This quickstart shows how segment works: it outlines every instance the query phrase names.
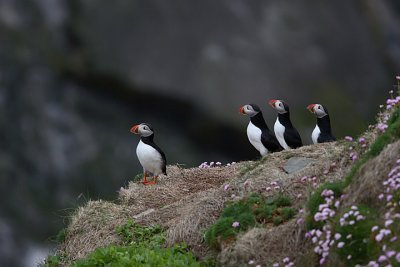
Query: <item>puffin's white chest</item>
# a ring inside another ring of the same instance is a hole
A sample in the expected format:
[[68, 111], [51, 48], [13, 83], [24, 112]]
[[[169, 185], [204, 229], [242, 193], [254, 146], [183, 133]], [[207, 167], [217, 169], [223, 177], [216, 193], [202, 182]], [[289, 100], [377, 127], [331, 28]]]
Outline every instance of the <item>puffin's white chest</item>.
[[251, 144], [259, 151], [262, 156], [268, 153], [268, 151], [264, 146], [261, 141], [261, 139], [262, 131], [257, 127], [250, 121], [247, 128], [247, 132], [248, 138]]
[[279, 119], [278, 117], [274, 125], [274, 131], [277, 139], [280, 144], [285, 150], [290, 148], [287, 144], [284, 138], [285, 127], [280, 123]]
[[312, 137], [311, 135], [313, 143], [316, 144], [318, 143], [318, 138], [321, 132], [319, 127], [317, 124], [312, 133]]
[[136, 153], [139, 160], [139, 161], [144, 169], [145, 170], [153, 174], [154, 175], [158, 175], [162, 173], [162, 166], [163, 162], [161, 154], [155, 149], [151, 146], [144, 143], [140, 140], [140, 141], [136, 149]]

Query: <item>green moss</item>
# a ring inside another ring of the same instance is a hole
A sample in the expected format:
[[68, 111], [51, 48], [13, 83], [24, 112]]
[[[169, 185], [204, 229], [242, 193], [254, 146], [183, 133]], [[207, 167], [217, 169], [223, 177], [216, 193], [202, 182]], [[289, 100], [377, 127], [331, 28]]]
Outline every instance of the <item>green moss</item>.
[[[209, 246], [218, 249], [222, 243], [231, 241], [240, 231], [245, 231], [252, 227], [257, 226], [257, 223], [263, 224], [266, 223], [275, 223], [275, 225], [281, 224], [294, 216], [295, 212], [293, 208], [287, 207], [291, 204], [291, 200], [287, 196], [279, 195], [277, 197], [266, 200], [265, 198], [258, 194], [253, 193], [246, 198], [238, 202], [228, 204], [225, 208], [220, 217], [213, 225], [209, 227], [205, 233], [205, 240]], [[240, 226], [235, 228], [231, 225], [235, 222], [239, 222]]]

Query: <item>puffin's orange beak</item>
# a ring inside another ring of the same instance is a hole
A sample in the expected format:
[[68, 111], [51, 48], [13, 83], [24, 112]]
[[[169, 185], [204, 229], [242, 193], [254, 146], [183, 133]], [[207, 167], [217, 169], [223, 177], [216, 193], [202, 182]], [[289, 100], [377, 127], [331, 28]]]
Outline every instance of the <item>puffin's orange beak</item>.
[[276, 100], [270, 100], [268, 103], [271, 107], [275, 108], [275, 103], [278, 101]]
[[239, 111], [241, 114], [245, 114], [244, 110], [244, 106], [243, 106], [241, 107], [240, 107]]
[[312, 113], [314, 113], [314, 108], [316, 104], [311, 104], [307, 106], [307, 109]]
[[139, 126], [140, 125], [134, 125], [130, 130], [131, 133], [135, 134], [139, 134], [138, 130]]

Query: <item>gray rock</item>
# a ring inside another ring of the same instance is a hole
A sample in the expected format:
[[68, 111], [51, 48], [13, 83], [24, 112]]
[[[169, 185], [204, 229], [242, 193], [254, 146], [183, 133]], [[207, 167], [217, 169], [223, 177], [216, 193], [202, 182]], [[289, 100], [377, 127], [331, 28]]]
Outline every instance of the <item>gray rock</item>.
[[284, 169], [286, 173], [290, 174], [301, 170], [308, 166], [308, 165], [314, 161], [314, 159], [302, 157], [293, 157], [289, 159], [283, 168]]

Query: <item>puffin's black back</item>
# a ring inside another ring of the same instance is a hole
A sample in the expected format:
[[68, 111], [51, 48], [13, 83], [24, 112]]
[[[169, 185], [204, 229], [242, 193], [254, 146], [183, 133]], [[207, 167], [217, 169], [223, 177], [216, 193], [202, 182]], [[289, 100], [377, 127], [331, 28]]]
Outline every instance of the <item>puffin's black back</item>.
[[[286, 142], [287, 145], [291, 148], [297, 148], [303, 146], [302, 142], [301, 137], [298, 131], [293, 126], [290, 119], [290, 114], [291, 113], [287, 112], [282, 114], [278, 114], [279, 122], [285, 127], [284, 138]], [[286, 105], [285, 108], [286, 110]], [[288, 111], [288, 106], [287, 109]]]
[[336, 141], [336, 138], [333, 136], [331, 128], [330, 119], [328, 111], [326, 107], [324, 105], [323, 109], [324, 107], [325, 112], [327, 115], [321, 118], [317, 118], [317, 124], [320, 130], [320, 134], [318, 138], [317, 137], [317, 142], [320, 143], [335, 141]]

